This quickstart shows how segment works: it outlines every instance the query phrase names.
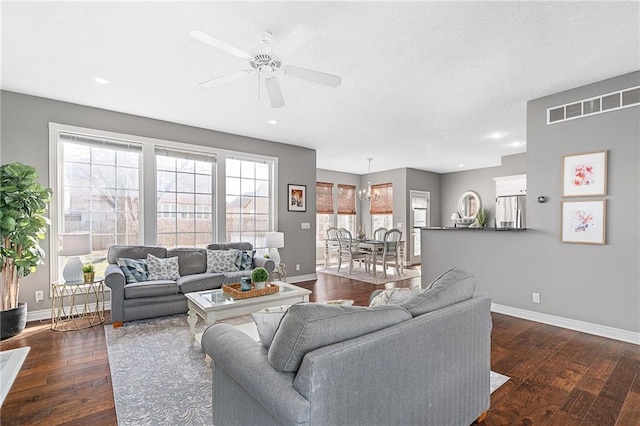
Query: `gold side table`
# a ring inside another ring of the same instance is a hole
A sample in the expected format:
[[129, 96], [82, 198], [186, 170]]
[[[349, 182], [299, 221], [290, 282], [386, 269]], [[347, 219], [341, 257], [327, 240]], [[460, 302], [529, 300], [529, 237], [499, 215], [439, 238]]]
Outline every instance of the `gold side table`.
[[69, 331], [92, 327], [105, 321], [104, 305], [105, 297], [104, 277], [96, 277], [93, 281], [88, 283], [80, 282], [56, 282], [52, 283], [52, 320], [51, 329], [57, 331]]

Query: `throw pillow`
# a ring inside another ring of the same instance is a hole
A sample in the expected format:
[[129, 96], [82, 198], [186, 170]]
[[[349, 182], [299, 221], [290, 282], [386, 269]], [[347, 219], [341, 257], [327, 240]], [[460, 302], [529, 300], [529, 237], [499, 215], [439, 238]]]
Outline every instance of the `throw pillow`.
[[238, 271], [236, 264], [236, 260], [238, 256], [238, 250], [234, 249], [226, 250], [211, 250], [207, 249], [207, 273], [222, 272], [233, 272]]
[[398, 304], [407, 309], [414, 317], [472, 298], [475, 292], [476, 278], [471, 274], [461, 269], [453, 268], [440, 276], [426, 288], [416, 295]]
[[282, 305], [284, 306], [267, 308], [251, 314], [252, 319], [255, 322], [261, 345], [267, 349], [269, 348], [273, 338], [282, 318], [288, 309], [290, 305]]
[[117, 258], [116, 262], [123, 272], [127, 284], [146, 281], [148, 278], [148, 270], [146, 260], [144, 259]]
[[419, 293], [422, 290], [419, 288], [392, 288], [383, 290], [372, 299], [369, 305], [370, 307], [391, 304], [398, 304]]
[[249, 270], [253, 269], [253, 258], [256, 250], [242, 251], [244, 250], [238, 250], [237, 257], [235, 263], [235, 265], [239, 271]]
[[180, 277], [179, 272], [179, 266], [178, 257], [163, 258], [159, 258], [151, 254], [147, 254], [147, 264], [149, 273], [148, 276], [148, 280], [176, 280]]
[[412, 318], [411, 314], [401, 307], [390, 305], [375, 307], [343, 306], [302, 302], [290, 307], [285, 314], [272, 340], [268, 353], [268, 360], [275, 369], [282, 372], [296, 372], [307, 353], [322, 347], [347, 340], [385, 328]]

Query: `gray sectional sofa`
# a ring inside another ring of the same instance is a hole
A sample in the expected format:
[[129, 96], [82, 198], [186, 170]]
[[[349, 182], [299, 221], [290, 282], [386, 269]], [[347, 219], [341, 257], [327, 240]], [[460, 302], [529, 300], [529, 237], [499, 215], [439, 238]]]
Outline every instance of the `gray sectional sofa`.
[[229, 324], [214, 324], [204, 332], [202, 347], [213, 360], [213, 423], [220, 426], [229, 425], [468, 425], [482, 418], [490, 406], [490, 297], [474, 296], [475, 278], [466, 272], [454, 269], [444, 274], [425, 289], [397, 304], [372, 307], [353, 307], [306, 303], [293, 305], [281, 319], [268, 349]]
[[[270, 273], [275, 269], [275, 263], [271, 260], [254, 254], [251, 268], [240, 271], [216, 272], [207, 272], [207, 250], [228, 250], [253, 251], [252, 244], [247, 242], [215, 243], [208, 245], [207, 249], [197, 248], [182, 248], [168, 249], [157, 246], [130, 246], [116, 245], [109, 248], [107, 257], [109, 264], [105, 272], [105, 283], [111, 290], [111, 319], [114, 327], [119, 327], [125, 321], [156, 317], [188, 312], [186, 293], [220, 288], [224, 284], [238, 282], [241, 276], [249, 276], [255, 267], [262, 266]], [[179, 277], [175, 279], [150, 280], [128, 284], [123, 269], [117, 264], [119, 259], [146, 259], [149, 254], [161, 259], [177, 257], [179, 266]]]

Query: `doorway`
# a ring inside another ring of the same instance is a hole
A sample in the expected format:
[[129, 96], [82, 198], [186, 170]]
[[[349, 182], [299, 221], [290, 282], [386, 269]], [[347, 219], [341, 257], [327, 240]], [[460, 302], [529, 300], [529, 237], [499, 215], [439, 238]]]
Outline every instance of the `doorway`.
[[419, 264], [421, 261], [421, 245], [420, 243], [421, 227], [425, 227], [430, 226], [430, 192], [414, 190], [410, 190], [410, 206], [411, 210], [410, 217], [411, 222], [410, 225], [411, 235], [409, 241], [409, 254], [407, 264]]

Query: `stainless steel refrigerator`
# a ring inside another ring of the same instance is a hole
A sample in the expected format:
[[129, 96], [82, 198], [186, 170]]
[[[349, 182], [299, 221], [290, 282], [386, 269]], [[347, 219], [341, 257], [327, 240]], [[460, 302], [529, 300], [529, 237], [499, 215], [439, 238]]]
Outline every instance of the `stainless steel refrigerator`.
[[526, 195], [518, 195], [516, 196], [501, 196], [496, 198], [495, 223], [496, 228], [526, 228], [526, 223], [525, 219], [526, 213]]

